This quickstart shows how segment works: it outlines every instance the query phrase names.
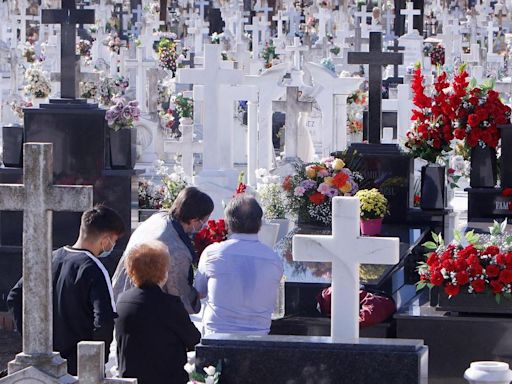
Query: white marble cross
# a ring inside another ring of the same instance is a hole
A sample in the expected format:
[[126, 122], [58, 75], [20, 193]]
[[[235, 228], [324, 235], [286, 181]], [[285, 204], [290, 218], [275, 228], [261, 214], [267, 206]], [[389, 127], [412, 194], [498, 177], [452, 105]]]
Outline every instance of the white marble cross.
[[238, 11], [235, 12], [234, 20], [235, 34], [235, 42], [237, 45], [243, 42], [244, 28], [244, 24], [248, 22], [250, 20], [246, 17], [243, 17], [242, 12], [238, 10]]
[[386, 26], [386, 30], [385, 39], [388, 40], [393, 40], [395, 36], [394, 29], [393, 30], [395, 16], [393, 11], [392, 11], [390, 7], [386, 6], [386, 11], [383, 17], [385, 20]]
[[399, 260], [399, 238], [371, 237], [361, 237], [359, 228], [360, 222], [360, 210], [359, 199], [355, 197], [334, 197], [332, 201], [332, 235], [294, 235], [292, 242], [293, 260], [298, 261], [309, 261], [328, 262], [332, 263], [331, 331], [331, 338], [333, 342], [342, 343], [357, 343], [359, 338], [359, 289], [360, 285], [359, 272], [359, 266], [364, 263], [375, 264], [396, 264]]
[[296, 35], [300, 30], [300, 21], [304, 19], [304, 18], [301, 14], [297, 9], [292, 0], [291, 2], [289, 2], [287, 10], [285, 14], [288, 18], [289, 22], [288, 31], [288, 37], [295, 37]]
[[299, 101], [298, 87], [291, 86], [286, 88], [286, 101], [274, 101], [273, 104], [275, 110], [286, 114], [285, 133], [285, 143], [284, 152], [285, 150], [284, 160], [288, 162], [297, 160], [298, 156], [298, 140], [299, 130], [298, 121], [300, 112], [311, 112], [312, 108], [312, 103], [310, 102]]
[[407, 34], [409, 34], [413, 33], [414, 25], [413, 26], [414, 20], [414, 16], [418, 16], [421, 15], [421, 11], [418, 9], [414, 9], [414, 3], [410, 1], [409, 0], [406, 4], [406, 8], [401, 10], [400, 9], [400, 14], [406, 16], [407, 28]]
[[124, 60], [126, 68], [136, 68], [136, 98], [138, 101], [142, 112], [148, 112], [147, 97], [146, 89], [147, 89], [146, 77], [146, 73], [147, 69], [155, 67], [155, 61], [146, 60], [145, 55], [146, 50], [144, 46], [141, 45], [136, 47], [136, 59], [134, 60], [130, 59]]
[[203, 144], [202, 140], [194, 141], [194, 126], [192, 121], [188, 122], [181, 120], [180, 123], [180, 129], [182, 134], [179, 141], [173, 140], [164, 140], [164, 153], [175, 153], [181, 155], [181, 163], [184, 172], [188, 179], [192, 180], [194, 173], [194, 153], [202, 153], [203, 149]]
[[324, 7], [320, 7], [319, 12], [314, 14], [315, 18], [318, 19], [318, 30], [317, 35], [320, 41], [321, 40], [326, 36], [327, 29], [326, 31], [326, 29], [327, 25], [330, 21], [332, 17], [332, 10], [329, 9]]
[[355, 17], [359, 18], [359, 23], [356, 23], [360, 29], [361, 31], [361, 36], [364, 38], [368, 38], [369, 34], [369, 30], [367, 22], [367, 18], [373, 16], [372, 12], [368, 12], [366, 9], [366, 5], [363, 5], [363, 8], [360, 10], [355, 12], [354, 15]]
[[209, 34], [209, 29], [204, 21], [200, 18], [196, 18], [193, 27], [189, 27], [187, 31], [188, 33], [193, 34], [194, 38], [194, 53], [198, 56], [202, 56], [203, 50], [204, 36]]
[[284, 14], [284, 12], [285, 11], [279, 10], [277, 14], [272, 17], [272, 20], [277, 22], [277, 39], [282, 40], [284, 39], [283, 24], [284, 21], [288, 21], [288, 17]]
[[132, 13], [135, 18], [135, 22], [133, 24], [132, 29], [132, 33], [137, 36], [140, 34], [141, 28], [142, 12], [142, 8], [141, 4], [138, 4], [136, 8], [132, 9]]
[[487, 40], [487, 50], [488, 54], [492, 54], [493, 53], [494, 43], [494, 32], [498, 32], [499, 31], [499, 27], [495, 26], [493, 20], [491, 20], [488, 25], [487, 28], [488, 33]]
[[[266, 21], [260, 17], [253, 17], [252, 24], [245, 25], [245, 30], [251, 32], [252, 38], [252, 45], [253, 59], [256, 59], [259, 53], [260, 44], [266, 40], [266, 35], [265, 31], [270, 23]], [[261, 33], [261, 38], [260, 36]]]
[[23, 184], [0, 184], [0, 210], [23, 211], [23, 352], [18, 355], [15, 360], [9, 363], [9, 374], [31, 366], [39, 368], [45, 373], [53, 367], [60, 372], [63, 362], [53, 350], [53, 310], [51, 267], [52, 253], [52, 219], [53, 211], [83, 211], [92, 207], [93, 199], [93, 186], [63, 186], [53, 185], [53, 163], [52, 144], [34, 143], [24, 143]]
[[264, 19], [266, 21], [270, 20], [269, 19], [269, 13], [273, 11], [273, 9], [272, 7], [268, 7], [266, 0], [264, 5], [262, 5], [263, 1], [264, 0], [261, 0], [256, 3], [255, 10], [257, 12], [262, 12], [265, 14]]
[[203, 170], [217, 170], [221, 168], [223, 154], [218, 151], [220, 140], [226, 139], [222, 134], [222, 128], [219, 124], [219, 104], [222, 97], [219, 84], [229, 84], [233, 85], [242, 83], [243, 75], [241, 70], [227, 69], [222, 69], [221, 64], [221, 47], [217, 44], [205, 44], [204, 66], [200, 70], [199, 68], [187, 69], [183, 68], [178, 70], [176, 75], [177, 83], [200, 85], [204, 85], [204, 108], [203, 141], [204, 145], [203, 154]]
[[286, 46], [285, 49], [288, 52], [292, 52], [293, 58], [293, 69], [300, 70], [301, 70], [301, 61], [302, 56], [301, 52], [307, 51], [308, 47], [307, 46], [303, 46], [301, 43], [300, 37], [296, 36], [295, 36], [293, 40], [293, 45], [289, 46]]
[[201, 20], [205, 20], [204, 19], [205, 11], [204, 13], [205, 7], [209, 5], [209, 1], [207, 0], [195, 0], [194, 2], [197, 7], [198, 5], [199, 11], [199, 13]]

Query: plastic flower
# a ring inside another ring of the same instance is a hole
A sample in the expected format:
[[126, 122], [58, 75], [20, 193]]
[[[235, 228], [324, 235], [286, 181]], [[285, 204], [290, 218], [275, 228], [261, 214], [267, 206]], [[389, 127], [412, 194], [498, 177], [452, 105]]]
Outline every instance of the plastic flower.
[[333, 160], [332, 165], [333, 170], [338, 171], [339, 171], [346, 166], [345, 165], [344, 161], [338, 158], [337, 158]]
[[213, 366], [209, 366], [204, 368], [205, 373], [209, 376], [211, 376], [215, 375], [216, 371], [216, 368]]

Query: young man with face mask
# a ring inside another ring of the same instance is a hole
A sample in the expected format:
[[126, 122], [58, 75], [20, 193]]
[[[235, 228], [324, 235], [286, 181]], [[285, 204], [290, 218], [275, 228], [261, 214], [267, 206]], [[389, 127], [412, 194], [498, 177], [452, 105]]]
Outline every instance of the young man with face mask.
[[[99, 259], [108, 256], [112, 251], [117, 241], [125, 231], [124, 223], [118, 213], [104, 205], [98, 205], [82, 214], [79, 237], [73, 246], [65, 246], [54, 251], [52, 263], [53, 299], [53, 334], [54, 350], [60, 352], [61, 356], [67, 360], [69, 374], [77, 375], [77, 344], [81, 341], [105, 341], [105, 357], [108, 358], [108, 350], [113, 338], [114, 319], [117, 318], [111, 282], [107, 271]], [[15, 319], [18, 331], [22, 332], [22, 278], [9, 293], [7, 304]]]

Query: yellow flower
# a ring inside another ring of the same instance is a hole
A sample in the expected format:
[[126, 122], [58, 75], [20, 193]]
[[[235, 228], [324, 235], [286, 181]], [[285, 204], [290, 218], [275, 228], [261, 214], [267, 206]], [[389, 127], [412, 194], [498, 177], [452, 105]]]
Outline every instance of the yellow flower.
[[332, 165], [333, 170], [338, 171], [345, 167], [345, 164], [343, 160], [337, 158], [333, 160]]
[[348, 182], [346, 182], [344, 186], [340, 188], [340, 191], [344, 193], [348, 193], [352, 189], [352, 185]]
[[332, 186], [334, 184], [332, 183], [333, 177], [325, 177], [324, 179], [324, 183], [328, 185], [328, 186]]
[[306, 166], [306, 172], [305, 172], [307, 177], [311, 179], [314, 179], [316, 176], [316, 170], [312, 167], [308, 166], [307, 168]]

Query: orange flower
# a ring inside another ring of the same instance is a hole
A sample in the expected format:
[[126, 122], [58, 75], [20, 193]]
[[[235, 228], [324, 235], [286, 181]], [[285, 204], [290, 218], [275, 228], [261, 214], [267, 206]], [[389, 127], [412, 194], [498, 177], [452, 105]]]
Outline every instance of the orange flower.
[[340, 172], [333, 177], [332, 181], [332, 185], [339, 189], [343, 188], [349, 179], [349, 176], [343, 172]]
[[315, 203], [313, 204], [319, 205], [323, 203], [325, 199], [325, 197], [322, 193], [318, 192], [316, 192], [309, 196], [309, 198], [310, 202]]

